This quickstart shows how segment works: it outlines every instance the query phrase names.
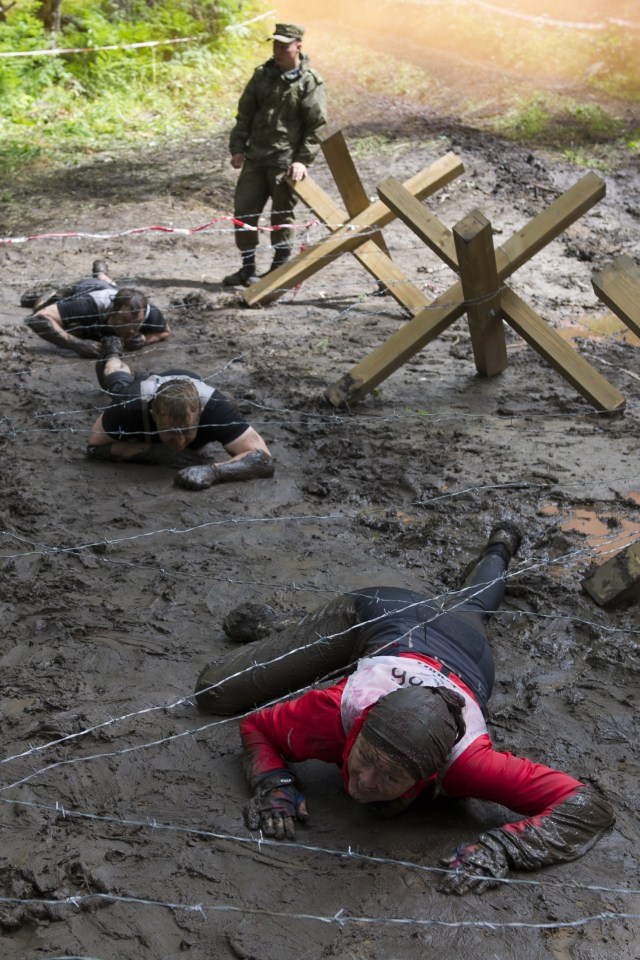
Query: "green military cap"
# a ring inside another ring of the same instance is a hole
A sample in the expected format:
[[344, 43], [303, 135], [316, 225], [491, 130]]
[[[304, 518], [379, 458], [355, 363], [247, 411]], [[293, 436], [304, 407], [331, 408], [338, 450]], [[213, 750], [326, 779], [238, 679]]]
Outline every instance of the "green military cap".
[[274, 33], [270, 39], [274, 41], [289, 43], [295, 40], [300, 41], [304, 34], [304, 28], [299, 25], [291, 23], [276, 23]]

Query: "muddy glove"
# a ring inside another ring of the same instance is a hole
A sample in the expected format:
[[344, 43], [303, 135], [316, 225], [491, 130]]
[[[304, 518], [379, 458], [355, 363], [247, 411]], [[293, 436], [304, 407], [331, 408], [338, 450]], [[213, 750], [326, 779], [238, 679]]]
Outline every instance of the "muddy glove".
[[[89, 359], [98, 359], [101, 354], [101, 346], [98, 342], [89, 340], [85, 341], [78, 338], [73, 338], [73, 342], [61, 340], [60, 338], [59, 345], [72, 350], [82, 357]], [[52, 340], [51, 342], [57, 342]]]
[[186, 489], [197, 490], [207, 489], [212, 485], [219, 481], [219, 471], [217, 465], [203, 465], [193, 466], [182, 469], [176, 474], [174, 482], [176, 486], [182, 487]]
[[188, 489], [198, 490], [205, 489], [216, 483], [230, 482], [258, 478], [267, 478], [273, 476], [274, 470], [273, 458], [261, 450], [254, 450], [238, 459], [217, 464], [204, 465], [183, 470], [176, 475], [175, 484]]
[[496, 879], [505, 877], [508, 871], [507, 857], [499, 848], [493, 849], [480, 842], [457, 847], [451, 856], [441, 860], [441, 864], [455, 872], [444, 877], [439, 886], [440, 892], [457, 894], [461, 896], [471, 891], [480, 894], [493, 887], [497, 886]]
[[142, 333], [138, 333], [126, 341], [125, 345], [127, 350], [134, 351], [138, 350], [144, 347], [146, 342], [146, 336]]
[[106, 361], [108, 359], [112, 357], [122, 358], [124, 351], [124, 346], [123, 341], [120, 337], [110, 335], [102, 338], [100, 342], [101, 348], [101, 358]]
[[308, 822], [308, 813], [304, 796], [296, 789], [294, 777], [284, 774], [267, 778], [258, 785], [253, 796], [245, 808], [245, 814], [247, 825], [250, 830], [261, 830], [265, 836], [277, 839], [295, 839], [295, 821]]

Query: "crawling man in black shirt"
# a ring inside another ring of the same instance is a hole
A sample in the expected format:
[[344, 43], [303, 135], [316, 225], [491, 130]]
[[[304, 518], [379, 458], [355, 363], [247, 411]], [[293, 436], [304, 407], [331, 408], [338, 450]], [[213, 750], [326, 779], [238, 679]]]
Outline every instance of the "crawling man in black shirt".
[[31, 307], [35, 312], [25, 320], [30, 329], [46, 341], [71, 350], [85, 358], [101, 357], [101, 342], [105, 337], [116, 335], [122, 339], [127, 350], [136, 350], [169, 337], [170, 329], [159, 309], [148, 302], [142, 291], [132, 287], [120, 287], [107, 275], [104, 261], [94, 261], [93, 275], [68, 286], [54, 290], [34, 299], [30, 291], [21, 297], [21, 305]]
[[[157, 463], [180, 466], [186, 461], [196, 465], [183, 466], [176, 474], [175, 484], [187, 489], [201, 490], [218, 483], [273, 476], [274, 470], [273, 458], [264, 440], [220, 391], [206, 383], [196, 374], [181, 370], [173, 370], [137, 379], [121, 358], [122, 344], [117, 338], [112, 338], [103, 345], [110, 356], [98, 362], [98, 377], [113, 401], [95, 421], [88, 440], [87, 451], [92, 458], [122, 462]], [[230, 456], [227, 460], [217, 461], [219, 442]]]

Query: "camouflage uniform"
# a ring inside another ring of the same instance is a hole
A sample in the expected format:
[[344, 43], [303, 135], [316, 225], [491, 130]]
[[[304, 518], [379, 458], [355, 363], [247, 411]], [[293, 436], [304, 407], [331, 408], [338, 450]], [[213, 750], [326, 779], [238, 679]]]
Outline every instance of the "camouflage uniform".
[[[272, 58], [256, 69], [239, 101], [236, 123], [230, 135], [230, 154], [244, 154], [246, 158], [241, 169], [235, 192], [235, 217], [254, 227], [269, 198], [272, 202], [271, 225], [276, 227], [293, 223], [297, 197], [286, 181], [287, 167], [295, 161], [309, 166], [319, 149], [313, 132], [326, 123], [326, 98], [324, 84], [318, 73], [309, 66], [308, 57], [302, 54], [299, 68], [282, 74]], [[240, 251], [253, 251], [258, 243], [258, 233], [240, 228], [235, 233], [236, 244]], [[293, 230], [286, 228], [271, 232], [271, 244], [289, 252], [293, 244]]]

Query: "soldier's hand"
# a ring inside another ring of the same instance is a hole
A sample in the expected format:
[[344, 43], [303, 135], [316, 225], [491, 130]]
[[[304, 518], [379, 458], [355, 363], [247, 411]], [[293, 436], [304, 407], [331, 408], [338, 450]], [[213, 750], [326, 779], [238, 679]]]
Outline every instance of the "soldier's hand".
[[304, 163], [298, 162], [293, 162], [289, 167], [287, 171], [288, 176], [295, 181], [301, 181], [306, 177], [307, 169]]
[[232, 154], [230, 162], [231, 162], [231, 166], [235, 169], [239, 169], [243, 166], [245, 158], [245, 153], [236, 153]]

